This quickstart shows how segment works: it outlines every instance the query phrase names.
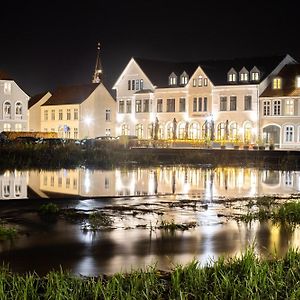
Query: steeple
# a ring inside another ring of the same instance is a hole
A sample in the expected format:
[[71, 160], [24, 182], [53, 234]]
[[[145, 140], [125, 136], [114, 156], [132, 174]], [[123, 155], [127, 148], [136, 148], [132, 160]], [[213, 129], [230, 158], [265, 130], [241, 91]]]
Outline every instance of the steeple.
[[92, 82], [95, 83], [100, 83], [102, 80], [103, 72], [100, 57], [100, 44], [98, 41], [97, 48], [97, 55], [95, 67], [93, 78]]

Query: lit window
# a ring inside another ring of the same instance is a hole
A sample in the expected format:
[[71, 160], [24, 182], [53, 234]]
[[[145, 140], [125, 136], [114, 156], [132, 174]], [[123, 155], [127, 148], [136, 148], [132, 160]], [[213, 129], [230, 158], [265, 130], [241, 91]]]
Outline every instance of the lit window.
[[198, 86], [201, 87], [202, 87], [202, 76], [199, 76], [198, 79]]
[[181, 79], [181, 84], [185, 84], [183, 85], [187, 84], [188, 80], [187, 76], [182, 76]]
[[241, 73], [240, 76], [240, 81], [248, 81], [248, 73]]
[[285, 115], [294, 115], [294, 100], [292, 99], [287, 99], [285, 102]]
[[208, 79], [206, 78], [204, 78], [204, 86], [207, 86], [208, 84]]
[[16, 123], [15, 126], [15, 131], [19, 131], [18, 132], [22, 131], [22, 124], [18, 123]]
[[251, 80], [254, 81], [258, 81], [259, 79], [259, 73], [257, 72], [252, 72], [251, 76]]
[[136, 90], [140, 90], [140, 80], [137, 79], [135, 82], [135, 86]]
[[143, 138], [143, 124], [137, 124], [136, 127], [136, 137], [137, 135], [139, 139]]
[[10, 102], [6, 101], [5, 103], [4, 101], [3, 111], [4, 109], [3, 113], [4, 111], [4, 118], [8, 119], [11, 118], [11, 106]]
[[9, 82], [5, 82], [4, 85], [4, 94], [8, 95], [11, 94], [11, 83]]
[[195, 79], [193, 79], [193, 87], [196, 87], [197, 80]]
[[172, 85], [176, 85], [177, 83], [177, 78], [173, 76], [169, 78], [169, 84]]
[[299, 88], [300, 88], [300, 76], [297, 76], [296, 79], [296, 87]]
[[234, 73], [233, 73], [229, 74], [229, 76], [228, 81], [231, 82], [236, 82], [236, 74]]
[[105, 132], [106, 137], [107, 136], [111, 136], [111, 129], [106, 129]]
[[135, 109], [136, 113], [138, 113], [142, 112], [142, 101], [140, 100], [136, 100], [135, 102], [136, 106], [135, 104]]
[[281, 89], [282, 83], [281, 78], [274, 78], [273, 81], [273, 89]]
[[3, 130], [6, 131], [11, 131], [11, 124], [7, 123], [4, 123], [4, 127]]

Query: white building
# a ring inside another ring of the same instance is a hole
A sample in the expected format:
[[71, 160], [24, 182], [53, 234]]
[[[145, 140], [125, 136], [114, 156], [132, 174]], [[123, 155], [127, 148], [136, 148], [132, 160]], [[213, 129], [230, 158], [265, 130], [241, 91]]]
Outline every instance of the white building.
[[146, 139], [153, 138], [163, 138], [217, 140], [239, 140], [245, 143], [254, 143], [259, 139], [261, 134], [259, 118], [259, 97], [274, 76], [287, 64], [295, 63], [294, 59], [287, 55], [282, 56], [212, 61], [206, 61], [194, 63], [173, 63], [132, 58], [118, 79], [113, 87], [117, 93], [117, 126], [116, 131], [117, 135], [136, 135], [140, 138]]
[[1, 107], [0, 114], [0, 132], [5, 131], [27, 131], [28, 127], [28, 115], [28, 103], [29, 97], [17, 84], [17, 83], [6, 74], [0, 71], [0, 103]]

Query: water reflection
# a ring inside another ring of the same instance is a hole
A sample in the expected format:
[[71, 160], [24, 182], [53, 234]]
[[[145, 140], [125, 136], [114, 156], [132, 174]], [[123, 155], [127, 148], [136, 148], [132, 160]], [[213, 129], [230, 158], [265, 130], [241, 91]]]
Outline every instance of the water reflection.
[[[7, 171], [0, 176], [1, 191], [0, 199], [10, 199], [38, 197], [44, 198], [73, 196], [88, 197], [106, 197], [123, 196], [179, 194], [195, 196], [203, 196], [208, 200], [217, 197], [249, 197], [264, 194], [278, 194], [299, 192], [300, 182], [299, 172], [291, 171], [260, 170], [252, 168], [217, 168], [213, 169], [196, 167], [175, 167], [168, 167], [124, 169], [104, 170], [92, 170], [81, 168], [69, 170], [64, 169], [53, 171]], [[30, 192], [27, 196], [27, 185]]]

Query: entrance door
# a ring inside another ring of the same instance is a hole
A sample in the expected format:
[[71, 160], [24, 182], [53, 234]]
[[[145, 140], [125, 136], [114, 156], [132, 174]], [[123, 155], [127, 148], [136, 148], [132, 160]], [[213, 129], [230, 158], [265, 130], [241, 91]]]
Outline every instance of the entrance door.
[[279, 127], [275, 125], [270, 125], [263, 128], [263, 138], [265, 143], [268, 144], [273, 144], [279, 146], [280, 144], [280, 127]]

